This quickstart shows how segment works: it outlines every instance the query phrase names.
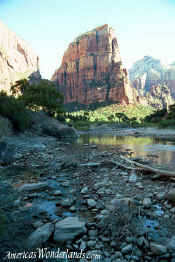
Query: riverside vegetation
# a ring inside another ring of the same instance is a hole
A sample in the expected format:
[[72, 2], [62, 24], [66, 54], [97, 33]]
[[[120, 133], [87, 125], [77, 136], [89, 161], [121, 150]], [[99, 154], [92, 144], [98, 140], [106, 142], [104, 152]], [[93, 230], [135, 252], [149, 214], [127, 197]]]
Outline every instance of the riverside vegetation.
[[[11, 88], [12, 95], [7, 95], [7, 93], [3, 91], [0, 92], [0, 115], [10, 120], [13, 126], [16, 131], [24, 131], [30, 128], [32, 124], [32, 120], [29, 113], [30, 110], [37, 111], [43, 110], [47, 115], [57, 117], [61, 114], [62, 110], [63, 96], [59, 92], [52, 82], [48, 80], [41, 80], [36, 83], [30, 83], [30, 81], [26, 79], [22, 79], [17, 81]], [[1, 133], [3, 132], [4, 124], [1, 128]]]
[[172, 105], [167, 109], [164, 108], [160, 110], [155, 109], [150, 106], [138, 105], [132, 105], [124, 106], [115, 104], [98, 106], [93, 104], [87, 108], [71, 111], [68, 113], [63, 113], [65, 119], [68, 124], [72, 125], [76, 128], [82, 130], [88, 130], [91, 125], [114, 124], [118, 127], [140, 127], [149, 126], [161, 128], [175, 127], [175, 105]]
[[117, 127], [134, 127], [143, 125], [145, 123], [144, 119], [155, 111], [156, 110], [149, 106], [138, 105], [136, 106], [132, 105], [124, 106], [116, 104], [108, 105], [100, 105], [96, 104], [96, 105], [93, 104], [87, 108], [71, 111], [69, 113], [65, 113], [64, 115], [66, 120], [69, 124], [71, 124], [77, 128], [82, 130], [84, 129], [88, 129], [90, 125], [111, 124], [115, 124], [119, 126]]

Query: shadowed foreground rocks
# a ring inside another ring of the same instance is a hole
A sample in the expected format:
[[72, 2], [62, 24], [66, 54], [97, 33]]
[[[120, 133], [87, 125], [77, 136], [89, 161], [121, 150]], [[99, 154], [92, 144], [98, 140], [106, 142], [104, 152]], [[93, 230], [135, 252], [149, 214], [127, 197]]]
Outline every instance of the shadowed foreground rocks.
[[[43, 256], [42, 261], [57, 261], [61, 262], [76, 261], [85, 262], [89, 261], [112, 262], [160, 262], [174, 262], [175, 256], [175, 230], [174, 221], [175, 217], [174, 196], [174, 183], [163, 179], [152, 179], [151, 174], [145, 175], [139, 170], [132, 170], [133, 165], [128, 166], [120, 156], [121, 152], [111, 147], [105, 148], [105, 152], [97, 145], [80, 145], [62, 140], [55, 137], [26, 132], [27, 133], [16, 136], [2, 138], [7, 144], [15, 145], [15, 153], [18, 157], [10, 162], [0, 165], [0, 216], [1, 220], [0, 231], [0, 256], [4, 258], [7, 251], [20, 252], [31, 249], [35, 251], [38, 247], [52, 251], [59, 250], [79, 253], [81, 251], [93, 259], [82, 258], [76, 259], [50, 259]], [[42, 124], [36, 121], [35, 131], [42, 134]], [[6, 148], [3, 143], [1, 147], [2, 152]], [[99, 260], [95, 259], [96, 255], [102, 256]], [[36, 259], [32, 261], [40, 261]]]

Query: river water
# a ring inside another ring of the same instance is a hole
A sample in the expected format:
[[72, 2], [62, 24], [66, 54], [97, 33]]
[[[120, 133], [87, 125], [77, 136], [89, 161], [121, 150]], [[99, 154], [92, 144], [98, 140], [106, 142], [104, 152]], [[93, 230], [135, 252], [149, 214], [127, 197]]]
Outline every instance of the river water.
[[169, 170], [175, 170], [175, 141], [170, 141], [163, 139], [150, 136], [139, 137], [131, 136], [122, 136], [107, 134], [81, 134], [78, 140], [78, 144], [83, 144], [96, 145], [103, 150], [107, 150], [112, 147], [117, 150], [133, 152], [129, 155], [133, 158], [140, 158], [150, 160], [153, 164], [155, 166], [168, 169]]

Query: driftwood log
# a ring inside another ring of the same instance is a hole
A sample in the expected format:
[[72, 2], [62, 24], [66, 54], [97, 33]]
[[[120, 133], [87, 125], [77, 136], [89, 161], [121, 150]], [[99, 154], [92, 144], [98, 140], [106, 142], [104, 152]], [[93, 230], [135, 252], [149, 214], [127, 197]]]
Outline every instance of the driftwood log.
[[150, 171], [160, 176], [163, 176], [175, 178], [175, 172], [161, 169], [154, 168], [150, 166], [139, 163], [132, 160], [128, 159], [125, 157], [121, 155], [120, 158], [129, 163], [137, 167], [138, 168], [132, 167], [128, 167], [124, 164], [119, 162], [117, 163], [118, 165], [123, 167], [127, 169], [134, 170], [139, 170]]

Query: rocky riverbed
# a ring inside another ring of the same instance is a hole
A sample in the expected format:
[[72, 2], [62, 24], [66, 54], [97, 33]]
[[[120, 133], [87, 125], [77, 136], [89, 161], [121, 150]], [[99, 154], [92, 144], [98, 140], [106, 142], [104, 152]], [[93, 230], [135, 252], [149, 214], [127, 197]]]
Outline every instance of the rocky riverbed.
[[[175, 227], [174, 223], [175, 215], [175, 187], [172, 179], [158, 177], [153, 174], [139, 170], [125, 162], [121, 157], [121, 151], [111, 146], [106, 151], [95, 145], [81, 145], [49, 136], [38, 136], [31, 133], [18, 136], [5, 137], [0, 144], [2, 160], [0, 167], [0, 216], [1, 220], [0, 229], [0, 257], [7, 261], [17, 253], [19, 261], [66, 261], [99, 261], [110, 262], [139, 261], [163, 262], [167, 261], [175, 262]], [[51, 258], [48, 253], [39, 258], [39, 252], [44, 249], [48, 251], [68, 250], [69, 258], [61, 259]], [[73, 259], [72, 252], [77, 252], [79, 259]], [[32, 255], [24, 259], [24, 254], [20, 255], [24, 251]], [[37, 252], [36, 258], [33, 256]]]

